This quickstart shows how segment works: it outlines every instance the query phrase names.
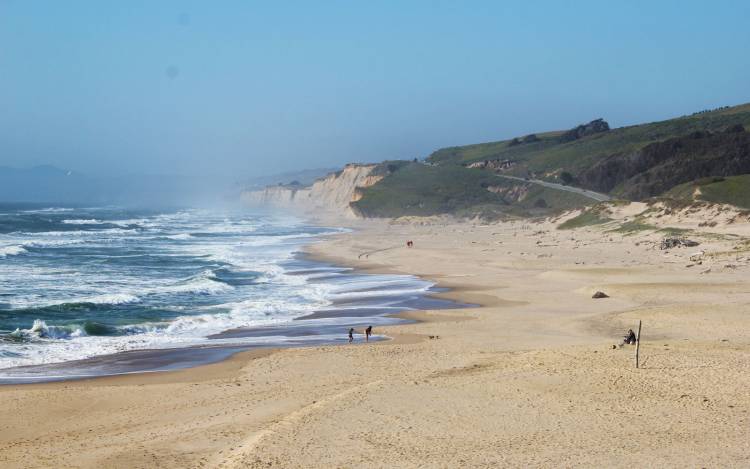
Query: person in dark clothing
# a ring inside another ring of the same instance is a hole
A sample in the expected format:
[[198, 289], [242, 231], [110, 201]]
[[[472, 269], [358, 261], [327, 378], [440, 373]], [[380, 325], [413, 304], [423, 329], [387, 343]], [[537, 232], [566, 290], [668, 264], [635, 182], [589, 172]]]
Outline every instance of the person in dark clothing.
[[637, 340], [636, 335], [632, 329], [629, 329], [628, 333], [627, 334], [624, 338], [624, 343], [627, 344], [635, 344]]
[[350, 328], [349, 331], [348, 336], [349, 334], [349, 343], [352, 343], [353, 341], [354, 328]]
[[370, 325], [366, 328], [365, 333], [366, 337], [366, 341], [369, 342], [369, 338], [372, 333], [372, 326]]

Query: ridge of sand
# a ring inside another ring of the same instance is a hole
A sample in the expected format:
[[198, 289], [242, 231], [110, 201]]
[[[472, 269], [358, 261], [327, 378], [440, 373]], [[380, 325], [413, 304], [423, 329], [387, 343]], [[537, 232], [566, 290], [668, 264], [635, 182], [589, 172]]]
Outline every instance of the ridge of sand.
[[[404, 272], [431, 279], [454, 290], [440, 295], [485, 307], [413, 313], [427, 321], [381, 329], [399, 340], [358, 346], [326, 346], [239, 355], [218, 364], [170, 373], [0, 388], [0, 467], [405, 467], [750, 467], [750, 279], [743, 224], [734, 236], [716, 236], [707, 231], [689, 235], [701, 240], [701, 265], [690, 259], [696, 248], [660, 250], [656, 247], [664, 233], [648, 231], [627, 235], [599, 227], [560, 232], [553, 223], [516, 222], [485, 225], [439, 220], [426, 224], [358, 223], [356, 232], [336, 236], [309, 248], [314, 256], [364, 269]], [[633, 348], [612, 348], [622, 334], [643, 319], [642, 370], [633, 368]], [[590, 295], [600, 289], [612, 297], [595, 301]], [[415, 241], [412, 250], [403, 246], [407, 238]]]

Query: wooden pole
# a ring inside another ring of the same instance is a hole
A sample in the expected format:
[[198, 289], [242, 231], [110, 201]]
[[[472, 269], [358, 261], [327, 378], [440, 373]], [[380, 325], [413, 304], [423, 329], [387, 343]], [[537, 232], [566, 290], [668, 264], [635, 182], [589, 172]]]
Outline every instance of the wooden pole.
[[636, 339], [636, 347], [635, 360], [636, 368], [639, 368], [639, 356], [640, 338], [641, 332], [642, 322], [643, 321], [639, 320], [638, 333]]

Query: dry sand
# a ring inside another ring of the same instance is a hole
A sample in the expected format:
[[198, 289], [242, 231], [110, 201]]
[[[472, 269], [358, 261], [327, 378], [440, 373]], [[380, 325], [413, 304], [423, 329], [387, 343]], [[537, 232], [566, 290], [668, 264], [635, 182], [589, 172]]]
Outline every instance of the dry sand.
[[[444, 296], [484, 306], [476, 309], [409, 313], [425, 321], [381, 330], [397, 340], [358, 346], [333, 346], [244, 353], [222, 363], [182, 371], [50, 384], [0, 388], [0, 467], [442, 467], [750, 467], [750, 279], [745, 238], [731, 234], [731, 227], [700, 235], [702, 246], [662, 251], [654, 246], [664, 233], [640, 232], [628, 237], [602, 226], [562, 232], [552, 224], [511, 223], [480, 225], [439, 221], [434, 224], [361, 223], [356, 232], [337, 236], [309, 248], [314, 256], [365, 269], [416, 274], [453, 289]], [[642, 369], [634, 369], [633, 347], [611, 348], [639, 320], [643, 320]], [[597, 289], [606, 292], [611, 298], [591, 299]], [[415, 248], [406, 249], [405, 240], [414, 240]], [[700, 262], [689, 259], [701, 250]]]

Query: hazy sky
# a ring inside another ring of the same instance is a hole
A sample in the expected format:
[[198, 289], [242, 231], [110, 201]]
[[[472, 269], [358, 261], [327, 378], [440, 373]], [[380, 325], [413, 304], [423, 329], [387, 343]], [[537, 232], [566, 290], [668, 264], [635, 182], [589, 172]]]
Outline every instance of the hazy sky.
[[540, 130], [566, 128], [602, 116], [615, 126], [666, 118], [702, 109], [750, 101], [750, 1], [535, 2], [465, 1], [202, 1], [0, 0], [0, 165], [24, 166], [50, 164], [87, 173], [128, 172], [252, 175], [285, 171], [298, 167], [332, 167], [346, 162], [421, 157], [440, 147], [505, 138]]

